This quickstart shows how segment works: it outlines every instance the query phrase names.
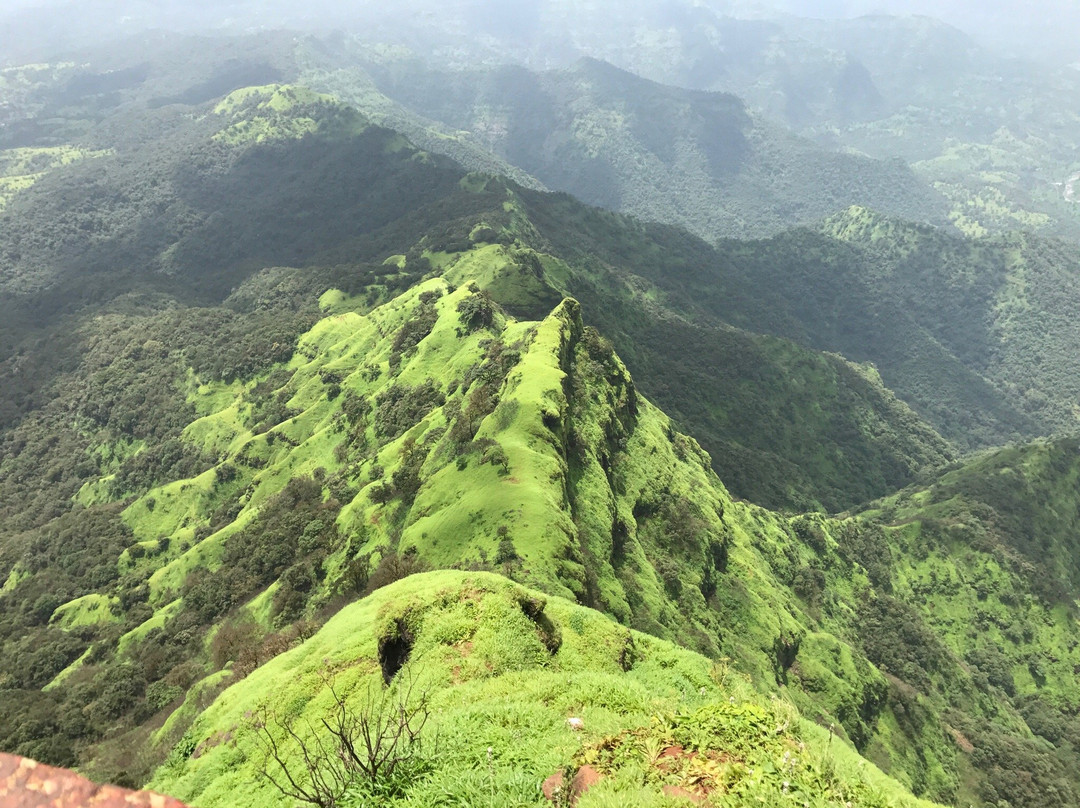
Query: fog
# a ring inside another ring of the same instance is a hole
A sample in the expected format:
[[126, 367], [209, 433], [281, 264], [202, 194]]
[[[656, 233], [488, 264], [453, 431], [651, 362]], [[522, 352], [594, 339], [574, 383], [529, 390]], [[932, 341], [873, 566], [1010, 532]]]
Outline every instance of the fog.
[[362, 0], [354, 2], [275, 0], [0, 0], [0, 61], [9, 64], [49, 58], [67, 51], [151, 29], [191, 32], [237, 33], [271, 29], [374, 31], [391, 38], [398, 27], [414, 31], [427, 28], [429, 35], [442, 31], [464, 31], [481, 19], [485, 35], [512, 38], [527, 36], [541, 15], [573, 15], [575, 9], [610, 5], [625, 14], [628, 7], [664, 14], [683, 8], [704, 7], [720, 15], [758, 19], [787, 15], [823, 18], [844, 18], [867, 14], [918, 14], [939, 18], [1005, 54], [1068, 64], [1080, 60], [1074, 33], [1080, 26], [1080, 7], [1072, 0], [867, 0], [664, 0], [646, 1], [588, 0], [577, 4], [563, 0], [409, 0], [391, 3]]
[[764, 15], [777, 12], [816, 17], [851, 17], [867, 14], [916, 14], [934, 17], [961, 29], [987, 44], [1013, 55], [1074, 61], [1080, 57], [1080, 49], [1075, 44], [1077, 27], [1080, 23], [1080, 5], [1073, 0], [772, 0], [758, 4], [758, 13]]

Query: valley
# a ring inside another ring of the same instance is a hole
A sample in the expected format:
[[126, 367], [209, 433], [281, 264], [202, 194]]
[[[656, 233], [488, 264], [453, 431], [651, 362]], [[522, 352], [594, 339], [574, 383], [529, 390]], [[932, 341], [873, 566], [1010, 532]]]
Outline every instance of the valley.
[[741, 19], [699, 6], [593, 5], [575, 15], [553, 2], [537, 4], [533, 39], [518, 43], [478, 10], [466, 34], [451, 8], [354, 32], [139, 32], [0, 71], [0, 751], [202, 806], [466, 806], [619, 805], [1035, 806], [1080, 804], [1080, 615], [1078, 609], [1080, 262], [1070, 180], [1056, 188], [1034, 176], [1069, 176], [1070, 78], [998, 56], [929, 18]]

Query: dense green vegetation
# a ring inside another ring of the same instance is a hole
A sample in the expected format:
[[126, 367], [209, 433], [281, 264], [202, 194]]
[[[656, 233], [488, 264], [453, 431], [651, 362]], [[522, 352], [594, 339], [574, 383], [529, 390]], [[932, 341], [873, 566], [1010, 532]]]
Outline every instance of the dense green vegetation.
[[[549, 197], [522, 192], [535, 225], [557, 254], [585, 253], [626, 269], [663, 292], [669, 307], [692, 315], [696, 324], [733, 324], [747, 331], [779, 335], [820, 351], [835, 352], [862, 364], [858, 374], [884, 384], [953, 443], [970, 449], [1075, 429], [1079, 355], [1072, 312], [1080, 271], [1075, 249], [1066, 243], [1015, 233], [980, 239], [961, 238], [928, 226], [898, 222], [862, 208], [852, 208], [812, 229], [794, 229], [766, 241], [722, 241], [715, 249], [689, 239], [672, 239], [670, 230], [657, 226], [636, 226], [614, 217], [576, 216], [573, 204], [552, 204]], [[627, 313], [621, 310], [599, 325], [614, 339], [640, 378], [651, 381], [647, 364], [637, 364], [639, 348], [649, 340], [638, 333], [619, 343], [619, 335], [629, 331]], [[685, 390], [670, 400], [656, 394], [666, 408], [681, 414], [694, 396]], [[722, 455], [711, 430], [694, 428], [714, 455]], [[582, 301], [591, 300], [592, 287], [579, 283], [571, 288]], [[769, 383], [771, 403], [782, 401], [781, 385]], [[812, 476], [820, 482], [829, 479], [829, 470], [819, 467]], [[819, 389], [811, 398], [828, 401], [829, 394]], [[731, 470], [719, 465], [725, 479], [737, 479]], [[916, 458], [921, 451], [909, 448], [901, 454]], [[707, 393], [705, 400], [723, 400], [723, 396]], [[676, 361], [690, 363], [696, 359], [680, 355]]]
[[[410, 577], [344, 609], [303, 646], [279, 657], [224, 692], [195, 722], [150, 785], [201, 806], [290, 805], [259, 773], [265, 769], [283, 780], [275, 762], [265, 760], [266, 739], [250, 716], [264, 714], [291, 770], [304, 771], [298, 742], [288, 739], [277, 720], [285, 709], [300, 733], [328, 714], [333, 701], [324, 680], [329, 675], [336, 690], [352, 692], [351, 707], [359, 713], [383, 696], [384, 638], [407, 625], [410, 642], [407, 665], [391, 680], [388, 697], [411, 692], [411, 707], [423, 697], [430, 713], [424, 752], [394, 775], [356, 781], [343, 804], [422, 805], [532, 805], [541, 802], [540, 783], [553, 774], [564, 773], [564, 800], [577, 771], [588, 766], [602, 778], [576, 801], [580, 806], [685, 804], [686, 797], [709, 795], [715, 804], [802, 804], [878, 806], [923, 805], [811, 723], [800, 718], [790, 703], [759, 697], [739, 675], [700, 656], [622, 626], [578, 605], [522, 588], [494, 575], [439, 572]], [[568, 717], [582, 721], [581, 730], [570, 728]]]
[[[976, 754], [992, 764], [992, 775], [978, 787], [978, 795], [988, 803], [1007, 798], [1012, 804], [1036, 804], [1049, 793], [1066, 804], [1076, 799], [1074, 786], [1066, 786], [1063, 774], [1076, 766], [1072, 737], [1078, 708], [1074, 684], [1077, 647], [1069, 636], [1076, 618], [1075, 589], [1076, 482], [1080, 447], [1074, 437], [1000, 450], [983, 456], [940, 477], [928, 486], [914, 487], [875, 505], [863, 515], [888, 521], [893, 557], [900, 562], [894, 590], [896, 597], [916, 607], [928, 629], [953, 652], [961, 654], [980, 686], [1016, 707], [1034, 734], [1034, 740], [1010, 741], [994, 751], [997, 729], [982, 722], [958, 722], [954, 725], [978, 748]], [[1044, 779], [1028, 779], [1037, 770]]]
[[[398, 698], [414, 676], [443, 750], [407, 756], [400, 776], [354, 783], [348, 800], [539, 804], [542, 779], [591, 765], [605, 777], [580, 803], [674, 803], [684, 791], [732, 803], [917, 804], [906, 792], [944, 803], [1025, 806], [1077, 802], [1077, 693], [1076, 439], [1056, 438], [954, 463], [957, 451], [1075, 427], [1075, 257], [1066, 245], [1020, 234], [969, 240], [858, 209], [764, 241], [707, 243], [674, 226], [650, 224], [459, 167], [328, 97], [296, 85], [227, 86], [250, 74], [236, 65], [202, 86], [118, 67], [95, 74], [64, 66], [18, 73], [27, 123], [42, 109], [73, 116], [51, 145], [28, 123], [25, 146], [8, 150], [0, 232], [0, 747], [127, 784], [147, 782], [207, 806], [235, 798], [241, 780], [251, 801], [273, 799], [273, 788], [255, 777], [268, 741], [318, 718], [332, 700], [319, 673], [358, 689], [357, 709]], [[725, 96], [687, 96], [650, 86], [669, 116], [744, 114]], [[628, 78], [591, 63], [546, 79], [566, 93], [587, 74], [602, 101]], [[72, 110], [48, 105], [63, 80]], [[662, 153], [667, 132], [636, 132]], [[653, 106], [625, 110], [640, 129]]]
[[864, 209], [852, 209], [827, 221], [819, 232], [793, 231], [761, 245], [730, 243], [723, 252], [730, 258], [712, 289], [699, 287], [698, 297], [712, 296], [714, 306], [730, 322], [790, 337], [822, 350], [837, 351], [856, 361], [873, 362], [885, 383], [949, 439], [967, 446], [997, 445], [1013, 438], [1075, 430], [1078, 370], [1072, 305], [1080, 278], [1080, 263], [1072, 246], [1017, 233], [976, 240], [957, 238], [930, 228], [896, 222]]
[[[348, 70], [356, 61], [355, 51], [338, 42], [318, 49], [331, 60], [306, 59], [304, 75], [342, 92], [363, 88], [349, 99], [416, 128], [409, 133], [419, 137], [425, 125], [394, 109], [374, 87], [390, 88], [422, 60], [435, 72], [452, 72], [417, 84], [439, 83], [448, 97], [461, 92], [466, 107], [446, 111], [469, 136], [436, 125], [439, 135], [480, 145], [527, 142], [543, 131], [554, 106], [544, 84], [567, 85], [556, 78], [503, 69], [478, 78], [475, 64], [514, 64], [541, 71], [591, 57], [663, 85], [738, 96], [755, 119], [780, 122], [818, 146], [809, 152], [792, 141], [766, 153], [789, 173], [757, 187], [763, 197], [773, 187], [787, 192], [771, 213], [790, 223], [795, 205], [844, 203], [824, 190], [841, 188], [877, 197], [869, 206], [892, 212], [918, 195], [906, 169], [838, 155], [836, 151], [910, 163], [920, 179], [934, 188], [941, 201], [909, 217], [921, 221], [944, 213], [963, 232], [974, 235], [1018, 228], [1077, 240], [1080, 236], [1080, 208], [1065, 196], [1065, 184], [1078, 170], [1075, 157], [1078, 81], [1075, 70], [1000, 56], [955, 28], [928, 17], [869, 15], [844, 20], [737, 18], [746, 9], [679, 1], [661, 4], [636, 0], [625, 2], [596, 2], [585, 8], [553, 1], [529, 5], [529, 37], [512, 36], [514, 12], [485, 6], [483, 14], [470, 15], [453, 6], [428, 15], [407, 15], [395, 23], [413, 49], [381, 47], [379, 32], [359, 32], [358, 37], [371, 52], [359, 58], [377, 80], [367, 84]], [[642, 155], [661, 189], [669, 182], [655, 171], [658, 162], [668, 162], [676, 177], [700, 180], [683, 186], [686, 197], [649, 203], [631, 195], [630, 202], [687, 227], [706, 214], [697, 208], [698, 194], [710, 194], [701, 165], [705, 144], [669, 137], [663, 141], [670, 150], [682, 146], [682, 159], [669, 161], [635, 148], [622, 115], [640, 103], [635, 97], [626, 106], [572, 92], [582, 106], [561, 114], [584, 124], [546, 145], [570, 154], [574, 140], [605, 146], [618, 156]], [[591, 179], [610, 189], [619, 164], [600, 153], [592, 163]], [[811, 189], [785, 185], [803, 171], [792, 157], [802, 154], [814, 167]], [[520, 106], [504, 101], [507, 83], [528, 101]], [[428, 97], [422, 114], [438, 119], [439, 99]], [[871, 177], [900, 183], [899, 187], [870, 187]], [[654, 132], [667, 124], [664, 118], [647, 122]], [[760, 210], [760, 199], [750, 197], [747, 210]], [[403, 86], [402, 98], [415, 97], [416, 91]], [[423, 145], [439, 151], [437, 136]], [[529, 154], [532, 165], [547, 158]], [[1054, 15], [1038, 15], [1043, 25]], [[460, 152], [476, 159], [475, 149]], [[615, 163], [615, 170], [594, 170]], [[757, 220], [738, 223], [753, 228]]]
[[[481, 238], [494, 242], [492, 295], [513, 313], [542, 317], [567, 293], [587, 302], [586, 316], [614, 340], [645, 389], [701, 440], [738, 495], [777, 507], [841, 509], [911, 482], [914, 472], [948, 459], [949, 448], [866, 373], [841, 360], [731, 328], [686, 293], [704, 268], [723, 260], [711, 247], [680, 231], [598, 214], [565, 197], [519, 194], [501, 182], [464, 182], [460, 170], [407, 146], [400, 136], [368, 124], [354, 113], [308, 91], [271, 87], [239, 93], [194, 123], [178, 112], [151, 116], [160, 130], [142, 130], [146, 141], [93, 161], [54, 172], [13, 200], [0, 231], [0, 250], [8, 267], [0, 340], [14, 356], [9, 371], [21, 373], [20, 384], [6, 388], [1, 410], [15, 418], [50, 395], [53, 374], [71, 369], [80, 349], [69, 327], [55, 328], [79, 301], [107, 301], [119, 293], [165, 294], [184, 303], [213, 303], [260, 266], [286, 263], [336, 267], [301, 283], [357, 289], [369, 282], [357, 261], [380, 264], [391, 254], [410, 254], [402, 272], [388, 264], [373, 300], [429, 270], [423, 252], [456, 254]], [[760, 429], [756, 413], [776, 413], [778, 426]], [[838, 402], [829, 408], [801, 406], [810, 399]], [[224, 369], [226, 379], [244, 369]]]
[[[11, 622], [4, 660], [12, 706], [4, 745], [66, 763], [79, 757], [92, 771], [115, 780], [140, 781], [186, 734], [191, 721], [223, 685], [311, 634], [303, 624], [361, 593], [430, 566], [490, 569], [606, 612], [633, 627], [730, 660], [757, 688], [785, 693], [799, 709], [884, 766], [911, 790], [949, 801], [975, 793], [983, 760], [947, 735], [951, 726], [990, 755], [1016, 743], [1048, 773], [1032, 787], [1072, 788], [1052, 750], [1030, 745], [1021, 708], [995, 700], [962, 661], [969, 648], [943, 645], [924, 616], [894, 597], [903, 567], [878, 526], [810, 517], [790, 519], [732, 500], [710, 470], [707, 456], [643, 398], [605, 339], [582, 323], [577, 303], [567, 300], [539, 323], [508, 318], [478, 283], [499, 291], [498, 246], [480, 244], [444, 266], [443, 277], [426, 280], [362, 316], [352, 309], [364, 300], [334, 290], [321, 296], [322, 318], [300, 338], [288, 363], [265, 369], [246, 382], [187, 383], [194, 417], [180, 435], [193, 462], [209, 457], [213, 468], [139, 492], [120, 492], [108, 473], [85, 483], [77, 498], [88, 513], [112, 514], [117, 540], [94, 555], [116, 560], [78, 579], [69, 601], [41, 599], [45, 569], [33, 546], [10, 567], [3, 603]], [[60, 519], [39, 534], [60, 543], [79, 540]], [[1055, 631], [1073, 634], [1072, 621], [1061, 613]], [[122, 753], [136, 742], [146, 751], [134, 762]], [[62, 723], [74, 713], [86, 718], [77, 728]]]

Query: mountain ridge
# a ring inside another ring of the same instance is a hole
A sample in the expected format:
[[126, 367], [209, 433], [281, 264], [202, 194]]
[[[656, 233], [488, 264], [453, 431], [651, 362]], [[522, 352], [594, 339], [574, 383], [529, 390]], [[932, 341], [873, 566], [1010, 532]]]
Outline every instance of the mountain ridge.
[[[353, 57], [379, 93], [414, 113], [441, 124], [452, 137], [465, 137], [553, 189], [572, 193], [588, 203], [682, 226], [711, 241], [721, 236], [750, 237], [771, 234], [784, 227], [815, 220], [853, 202], [882, 208], [901, 216], [945, 222], [945, 206], [902, 165], [827, 150], [786, 133], [752, 113], [732, 94], [682, 89], [648, 81], [593, 57], [583, 57], [566, 69], [536, 73], [515, 66], [449, 74], [429, 68], [417, 60], [375, 61], [361, 52]], [[311, 82], [363, 107], [371, 103], [369, 85], [351, 83], [341, 70], [331, 76], [308, 68]], [[429, 149], [443, 149], [438, 137], [424, 141]]]
[[[887, 395], [871, 377], [854, 372], [838, 360], [801, 355], [802, 349], [731, 329], [676, 286], [662, 291], [656, 270], [679, 257], [678, 275], [688, 278], [721, 259], [711, 248], [676, 229], [637, 224], [618, 217], [595, 217], [578, 203], [526, 193], [478, 177], [474, 183], [444, 158], [429, 157], [389, 131], [357, 122], [347, 110], [324, 99], [268, 88], [247, 97], [235, 113], [249, 116], [257, 134], [281, 121], [285, 127], [271, 140], [229, 143], [216, 136], [235, 124], [225, 108], [191, 125], [178, 121], [184, 146], [160, 160], [163, 145], [152, 139], [148, 148], [57, 171], [25, 191], [10, 206], [2, 251], [12, 258], [7, 270], [23, 284], [20, 266], [66, 278], [66, 287], [8, 299], [4, 343], [16, 345], [20, 328], [41, 330], [54, 317], [66, 316], [63, 300], [107, 299], [120, 291], [175, 296], [186, 303], [211, 304], [260, 265], [297, 262], [319, 267], [313, 277], [349, 276], [357, 262], [381, 263], [389, 253], [411, 253], [402, 273], [368, 268], [406, 283], [432, 270], [424, 253], [454, 253], [471, 245], [470, 234], [478, 225], [496, 229], [491, 238], [532, 247], [516, 252], [503, 246], [507, 295], [491, 288], [500, 305], [525, 316], [543, 316], [563, 295], [588, 299], [590, 316], [611, 333], [650, 389], [667, 390], [660, 403], [679, 412], [720, 460], [729, 451], [741, 457], [727, 466], [742, 496], [763, 497], [771, 504], [842, 509], [908, 481], [917, 468], [946, 461], [950, 449]], [[737, 381], [760, 373], [769, 367], [769, 386], [785, 406], [797, 406], [799, 384], [809, 384], [828, 396], [858, 402], [863, 414], [851, 429], [869, 445], [856, 457], [863, 473], [838, 472], [839, 429], [824, 415], [782, 434], [759, 434], [756, 445], [741, 445], [755, 433], [731, 422], [742, 410], [776, 408]], [[118, 201], [86, 213], [91, 234], [53, 213], [48, 198], [58, 195], [90, 201], [103, 188]], [[5, 406], [16, 414], [32, 404], [26, 395], [46, 382], [60, 351], [36, 349], [37, 377], [11, 389], [27, 391]], [[701, 347], [700, 357], [679, 352], [666, 334], [673, 328]], [[824, 380], [788, 381], [804, 360], [819, 368]], [[824, 455], [801, 432], [808, 431], [838, 449]], [[779, 486], [769, 464], [782, 462], [792, 479]], [[641, 245], [641, 253], [610, 248], [616, 238]], [[715, 363], [729, 363], [739, 376], [732, 378], [714, 373]], [[313, 115], [325, 117], [324, 130], [305, 134]], [[515, 268], [532, 273], [534, 289], [523, 297], [523, 277]], [[590, 248], [583, 253], [575, 241], [557, 235], [576, 231]], [[372, 190], [368, 196], [351, 197], [352, 181]], [[327, 213], [313, 222], [304, 205]], [[686, 383], [686, 373], [699, 379], [700, 393]], [[417, 243], [434, 223], [442, 232]], [[686, 393], [696, 399], [680, 407], [675, 400]], [[754, 459], [758, 448], [770, 452], [769, 460]], [[142, 216], [154, 216], [154, 225], [142, 224]], [[58, 248], [57, 230], [69, 243]], [[345, 175], [326, 179], [347, 164]], [[857, 479], [860, 492], [845, 490]], [[606, 255], [598, 264], [589, 255]]]

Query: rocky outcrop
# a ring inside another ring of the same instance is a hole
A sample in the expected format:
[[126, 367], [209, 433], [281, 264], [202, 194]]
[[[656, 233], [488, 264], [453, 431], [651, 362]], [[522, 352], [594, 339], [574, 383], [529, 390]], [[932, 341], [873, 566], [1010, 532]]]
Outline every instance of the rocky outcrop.
[[177, 799], [146, 791], [132, 791], [115, 786], [96, 784], [71, 771], [52, 767], [18, 756], [0, 753], [0, 808], [186, 808]]

